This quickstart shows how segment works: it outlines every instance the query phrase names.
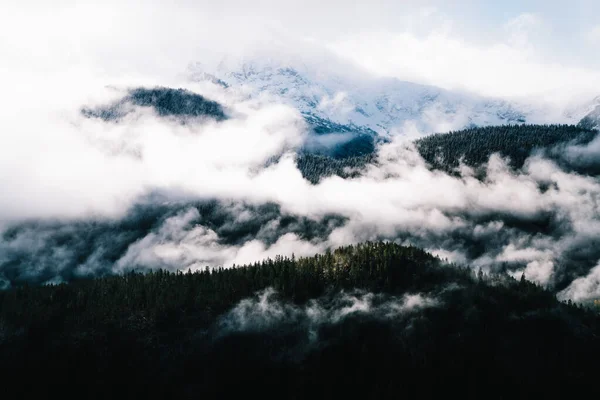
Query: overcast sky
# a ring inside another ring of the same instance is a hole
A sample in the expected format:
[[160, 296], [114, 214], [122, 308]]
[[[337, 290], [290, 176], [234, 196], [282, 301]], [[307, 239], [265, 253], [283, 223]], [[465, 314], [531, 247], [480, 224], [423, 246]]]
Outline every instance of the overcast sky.
[[3, 55], [4, 77], [12, 81], [15, 73], [37, 75], [42, 71], [48, 74], [65, 71], [107, 79], [129, 75], [171, 76], [184, 69], [189, 62], [203, 61], [211, 56], [247, 52], [251, 49], [273, 47], [275, 41], [292, 53], [301, 42], [328, 49], [376, 74], [445, 87], [466, 89], [485, 95], [501, 96], [560, 95], [561, 99], [574, 94], [600, 94], [600, 2], [591, 0], [555, 1], [411, 1], [372, 0], [368, 1], [315, 0], [289, 1], [278, 0], [248, 1], [243, 0], [138, 2], [132, 1], [76, 2], [68, 0], [49, 2], [9, 1], [0, 15], [0, 49]]

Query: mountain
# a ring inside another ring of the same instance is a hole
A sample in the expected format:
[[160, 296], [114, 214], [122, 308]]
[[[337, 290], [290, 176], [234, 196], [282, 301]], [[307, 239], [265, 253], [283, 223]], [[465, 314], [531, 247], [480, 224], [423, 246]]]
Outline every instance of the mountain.
[[94, 108], [84, 107], [81, 111], [83, 115], [89, 118], [99, 118], [105, 121], [119, 121], [128, 114], [134, 111], [134, 107], [148, 108], [152, 109], [159, 117], [173, 117], [181, 119], [204, 117], [208, 117], [217, 120], [222, 120], [226, 118], [223, 108], [219, 103], [209, 100], [198, 94], [182, 89], [176, 89], [164, 87], [157, 87], [151, 88], [137, 87], [129, 90], [125, 96], [115, 103]]
[[[578, 126], [568, 125], [523, 125], [521, 126], [504, 126], [476, 128], [442, 134], [435, 134], [416, 140], [415, 144], [421, 155], [433, 168], [451, 172], [457, 169], [461, 161], [466, 165], [476, 168], [484, 165], [492, 154], [497, 153], [510, 159], [510, 165], [515, 168], [521, 168], [525, 162], [535, 151], [544, 152], [545, 156], [559, 161], [555, 156], [558, 152], [559, 146], [574, 145], [588, 145], [597, 135], [596, 131]], [[569, 170], [566, 165], [561, 165]]]
[[35, 379], [32, 385], [6, 385], [4, 391], [16, 390], [18, 399], [59, 394], [63, 397], [108, 398], [230, 398], [242, 391], [249, 397], [297, 399], [330, 397], [375, 399], [404, 397], [431, 398], [442, 395], [472, 398], [542, 398], [565, 398], [573, 389], [596, 392], [597, 355], [600, 350], [600, 317], [596, 311], [560, 302], [550, 292], [530, 282], [501, 273], [488, 274], [446, 263], [417, 247], [370, 241], [308, 258], [274, 258], [235, 268], [182, 273], [155, 272], [146, 274], [135, 273], [60, 285], [29, 287], [0, 291], [0, 371], [6, 383]]
[[591, 110], [586, 116], [582, 118], [578, 125], [583, 128], [588, 129], [595, 129], [600, 130], [600, 96], [597, 96], [592, 102], [589, 107]]
[[[564, 147], [570, 145], [585, 146], [597, 137], [598, 131], [572, 125], [504, 125], [473, 128], [445, 133], [439, 133], [416, 139], [414, 143], [419, 153], [431, 168], [455, 174], [461, 162], [482, 172], [482, 168], [488, 161], [490, 156], [495, 153], [509, 158], [511, 167], [518, 169], [522, 167], [526, 159], [536, 152], [543, 152], [545, 156], [559, 162], [565, 170], [588, 174], [592, 171], [580, 169], [577, 165], [565, 164]], [[302, 154], [297, 159], [297, 165], [304, 177], [312, 183], [317, 183], [324, 177], [335, 175], [345, 178], [359, 176], [366, 165], [377, 161], [375, 155], [366, 153], [342, 159], [312, 154]]]
[[[81, 114], [88, 118], [98, 118], [104, 121], [119, 122], [126, 116], [140, 109], [152, 109], [157, 116], [175, 118], [183, 123], [200, 118], [210, 118], [217, 121], [221, 121], [227, 118], [224, 107], [219, 103], [208, 99], [199, 94], [187, 90], [164, 87], [138, 87], [129, 89], [123, 97], [113, 103], [94, 107], [82, 107]], [[309, 153], [340, 158], [359, 156], [373, 153], [375, 149], [375, 142], [379, 139], [376, 132], [366, 127], [360, 127], [353, 125], [344, 125], [310, 114], [306, 114], [305, 119], [313, 134], [308, 136], [301, 151]], [[228, 88], [227, 84], [208, 74], [200, 74], [199, 76], [223, 87]]]
[[447, 90], [437, 87], [407, 82], [392, 78], [378, 78], [361, 71], [347, 71], [351, 66], [335, 66], [341, 70], [322, 71], [302, 61], [294, 60], [285, 62], [270, 58], [262, 60], [250, 59], [245, 61], [223, 62], [211, 68], [199, 63], [189, 66], [188, 77], [194, 81], [208, 80], [253, 98], [259, 98], [287, 104], [296, 108], [310, 121], [318, 121], [317, 128], [324, 122], [341, 126], [352, 131], [374, 132], [383, 137], [395, 133], [400, 128], [416, 130], [422, 134], [455, 130], [469, 127], [526, 123], [571, 122], [567, 117], [552, 122], [544, 107], [493, 98], [488, 98], [464, 92]]

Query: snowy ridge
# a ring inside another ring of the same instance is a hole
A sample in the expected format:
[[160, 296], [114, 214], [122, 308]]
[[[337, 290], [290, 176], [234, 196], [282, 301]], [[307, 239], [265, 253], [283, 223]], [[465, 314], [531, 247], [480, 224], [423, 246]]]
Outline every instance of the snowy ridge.
[[334, 126], [338, 125], [348, 128], [341, 131], [355, 130], [364, 133], [372, 132], [384, 136], [395, 134], [418, 135], [462, 129], [466, 127], [529, 123], [577, 123], [585, 113], [562, 113], [558, 119], [542, 107], [500, 99], [487, 98], [468, 93], [447, 90], [437, 87], [412, 83], [390, 78], [378, 78], [356, 71], [324, 72], [297, 60], [282, 62], [269, 58], [260, 60], [254, 59], [219, 64], [216, 68], [209, 69], [199, 63], [189, 67], [189, 78], [196, 81], [209, 80], [222, 86], [248, 95], [286, 104], [296, 108], [310, 121], [320, 121]]
[[593, 129], [600, 130], [600, 95], [590, 102], [582, 107], [580, 107], [574, 111], [574, 116], [579, 117], [583, 114], [578, 125], [584, 128], [589, 129]]

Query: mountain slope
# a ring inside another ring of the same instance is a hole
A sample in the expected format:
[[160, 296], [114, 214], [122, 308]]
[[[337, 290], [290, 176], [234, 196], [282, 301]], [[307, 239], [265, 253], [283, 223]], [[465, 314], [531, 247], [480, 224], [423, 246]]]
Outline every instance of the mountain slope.
[[[600, 104], [599, 105], [594, 106], [596, 107], [580, 121], [578, 125], [579, 126], [586, 129], [595, 129], [600, 130]], [[597, 100], [600, 102], [600, 98]]]
[[528, 157], [532, 155], [535, 150], [541, 151], [545, 150], [549, 156], [554, 147], [561, 144], [586, 145], [597, 136], [597, 132], [583, 127], [567, 125], [526, 125], [524, 126], [505, 126], [477, 128], [443, 134], [436, 134], [420, 139], [415, 142], [422, 157], [434, 168], [449, 172], [458, 167], [460, 160], [470, 167], [478, 167], [484, 165], [493, 153], [497, 153], [504, 157], [509, 157], [512, 167], [521, 168]]
[[115, 103], [95, 108], [83, 107], [82, 114], [89, 118], [99, 118], [105, 121], [117, 121], [134, 111], [134, 107], [150, 108], [161, 117], [189, 118], [208, 117], [218, 120], [222, 120], [226, 118], [223, 108], [219, 103], [210, 100], [198, 94], [182, 89], [176, 89], [164, 87], [157, 87], [151, 88], [137, 87], [139, 88], [130, 89], [124, 97]]
[[189, 76], [191, 80], [209, 80], [252, 97], [261, 97], [293, 106], [309, 119], [315, 118], [358, 129], [368, 129], [385, 136], [402, 127], [416, 129], [422, 133], [442, 132], [468, 127], [539, 122], [542, 118], [540, 109], [500, 99], [495, 99], [387, 78], [375, 78], [363, 73], [324, 72], [299, 61], [281, 62], [273, 59], [263, 60], [251, 60], [221, 64], [211, 70], [199, 63], [190, 67]]
[[388, 243], [363, 243], [309, 258], [278, 258], [236, 268], [183, 274], [166, 273], [132, 274], [57, 286], [29, 287], [0, 292], [0, 370], [7, 383], [35, 378], [35, 384], [15, 387], [21, 397], [53, 393], [99, 398], [129, 397], [194, 398], [229, 397], [243, 389], [248, 397], [287, 398], [320, 398], [323, 394], [357, 398], [398, 398], [399, 394], [427, 398], [440, 395], [473, 398], [513, 398], [515, 393], [531, 398], [565, 398], [575, 388], [597, 392], [595, 363], [600, 347], [600, 318], [597, 313], [557, 301], [551, 293], [531, 283], [500, 274], [488, 275], [449, 265], [419, 249]]
[[[510, 165], [517, 169], [522, 167], [526, 159], [536, 151], [544, 152], [546, 156], [559, 161], [563, 161], [563, 152], [555, 150], [556, 146], [577, 145], [588, 145], [597, 135], [597, 131], [570, 125], [507, 125], [501, 126], [475, 128], [446, 133], [434, 134], [414, 141], [418, 152], [432, 168], [450, 173], [455, 173], [461, 162], [470, 167], [479, 168], [486, 164], [492, 154], [497, 153], [504, 157], [510, 158]], [[375, 154], [363, 154], [343, 159], [309, 154], [303, 154], [297, 158], [297, 165], [304, 177], [313, 183], [317, 183], [324, 177], [335, 175], [345, 178], [359, 176], [366, 164], [376, 162]], [[583, 173], [591, 173], [592, 171], [577, 168], [571, 165], [563, 165], [568, 171], [573, 169]]]

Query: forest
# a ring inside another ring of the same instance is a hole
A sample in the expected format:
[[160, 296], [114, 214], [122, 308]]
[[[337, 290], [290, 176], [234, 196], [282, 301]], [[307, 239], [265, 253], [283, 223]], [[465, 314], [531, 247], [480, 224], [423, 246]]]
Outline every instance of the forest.
[[207, 99], [203, 96], [184, 89], [175, 89], [164, 87], [158, 87], [150, 88], [138, 87], [128, 91], [127, 95], [118, 101], [111, 104], [92, 108], [90, 107], [84, 107], [81, 111], [83, 115], [89, 118], [99, 118], [105, 121], [110, 121], [117, 122], [133, 111], [132, 106], [152, 108], [158, 116], [163, 117], [192, 118], [205, 117], [209, 117], [218, 121], [226, 119], [225, 111], [222, 105], [214, 101]]
[[[438, 133], [415, 140], [414, 143], [419, 153], [432, 168], [456, 175], [461, 162], [477, 170], [478, 176], [482, 177], [486, 174], [481, 168], [495, 152], [510, 159], [510, 166], [517, 169], [522, 167], [526, 159], [537, 152], [558, 162], [569, 170], [596, 174], [599, 167], [579, 168], [566, 164], [561, 154], [565, 145], [586, 145], [597, 136], [596, 123], [599, 108], [588, 115], [577, 125], [512, 125], [477, 127], [446, 133]], [[359, 176], [365, 165], [376, 162], [376, 145], [387, 141], [368, 128], [340, 124], [305, 112], [303, 116], [310, 134], [307, 141], [300, 149], [297, 159], [297, 166], [307, 180], [316, 185], [322, 178], [334, 175], [346, 178]], [[133, 107], [150, 108], [160, 117], [176, 118], [183, 123], [192, 118], [210, 118], [220, 122], [227, 118], [224, 107], [220, 104], [188, 90], [159, 87], [149, 88], [139, 87], [129, 90], [126, 96], [109, 105], [94, 107], [84, 107], [81, 111], [87, 118], [99, 118], [105, 121], [118, 121], [134, 111]], [[328, 143], [325, 137], [345, 136], [341, 143]]]
[[0, 147], [0, 400], [24, 399], [299, 400], [439, 400], [600, 399], [600, 0], [499, 2], [477, 0], [229, 1], [7, 1], [0, 5], [0, 77], [2, 93]]
[[312, 183], [317, 184], [322, 178], [330, 176], [338, 176], [345, 179], [357, 177], [361, 175], [361, 171], [366, 165], [375, 161], [375, 157], [373, 153], [357, 156], [338, 158], [320, 154], [302, 153], [296, 157], [296, 164], [298, 168], [302, 173], [303, 177]]
[[[567, 170], [574, 170], [585, 174], [599, 172], [595, 169], [585, 168], [568, 164], [563, 158], [564, 148], [570, 145], [587, 145], [598, 135], [598, 131], [581, 126], [565, 125], [506, 125], [502, 126], [479, 127], [452, 132], [435, 134], [415, 140], [414, 143], [419, 153], [432, 169], [439, 170], [455, 175], [461, 162], [477, 170], [478, 176], [482, 177], [486, 174], [482, 169], [492, 154], [496, 153], [510, 160], [510, 166], [516, 169], [522, 168], [526, 159], [537, 152], [555, 161]], [[344, 157], [321, 154], [301, 154], [297, 160], [298, 167], [306, 179], [313, 183], [317, 183], [324, 177], [335, 175], [345, 178], [359, 176], [365, 165], [377, 162], [375, 154], [364, 151], [352, 151], [352, 141], [344, 147]]]
[[497, 153], [510, 159], [510, 165], [516, 169], [521, 168], [527, 158], [537, 151], [550, 158], [557, 156], [553, 151], [557, 146], [570, 144], [575, 145], [585, 145], [592, 141], [597, 135], [597, 131], [571, 125], [506, 125], [500, 126], [475, 128], [442, 134], [436, 134], [419, 139], [415, 143], [421, 156], [430, 164], [432, 168], [452, 173], [458, 167], [460, 162], [472, 167], [478, 167], [486, 163], [492, 154]]
[[156, 271], [143, 274], [135, 272], [56, 285], [22, 286], [0, 292], [0, 369], [5, 383], [3, 391], [25, 397], [59, 395], [89, 398], [140, 397], [184, 398], [228, 397], [243, 392], [247, 397], [294, 398], [346, 396], [372, 398], [455, 396], [471, 398], [566, 398], [578, 389], [598, 394], [595, 376], [600, 345], [600, 317], [596, 309], [557, 301], [553, 293], [524, 279], [500, 272], [490, 273], [449, 263], [415, 247], [385, 242], [368, 242], [341, 248], [311, 257], [277, 257], [248, 265], [183, 272]]
[[[332, 214], [315, 219], [294, 215], [273, 203], [258, 205], [205, 199], [201, 201], [166, 201], [156, 192], [129, 210], [121, 220], [76, 221], [67, 225], [57, 221], [27, 221], [2, 231], [3, 255], [0, 266], [5, 287], [0, 293], [0, 371], [6, 398], [60, 395], [87, 398], [142, 397], [178, 398], [231, 397], [242, 391], [246, 396], [275, 398], [344, 397], [380, 398], [454, 396], [473, 398], [565, 398], [580, 390], [598, 394], [595, 378], [597, 357], [600, 352], [600, 318], [597, 303], [582, 304], [564, 303], [555, 297], [566, 281], [553, 288], [540, 286], [515, 273], [526, 266], [513, 263], [483, 271], [474, 265], [456, 265], [417, 248], [389, 242], [370, 242], [338, 248], [312, 257], [279, 256], [245, 265], [179, 271], [173, 265], [114, 268], [134, 244], [148, 239], [173, 240], [166, 232], [173, 222], [215, 233], [216, 246], [241, 246], [252, 240], [271, 246], [288, 233], [308, 242], [318, 242], [346, 223], [345, 216]], [[597, 137], [597, 131], [566, 125], [522, 125], [471, 129], [426, 137], [413, 143], [430, 168], [455, 174], [460, 161], [480, 171], [494, 152], [509, 158], [511, 168], [520, 169], [530, 155], [539, 153], [570, 169], [563, 155], [569, 146], [585, 146]], [[316, 185], [324, 176], [359, 177], [366, 165], [378, 162], [373, 135], [313, 120], [313, 134], [326, 135], [341, 129], [353, 138], [332, 149], [303, 148], [295, 161], [306, 180]], [[154, 108], [159, 115], [177, 118], [212, 114], [215, 119], [225, 118], [223, 110], [183, 91], [131, 91], [126, 99], [107, 108], [91, 110], [89, 116], [111, 121], [127, 114], [130, 105]], [[565, 229], [549, 216], [541, 215], [542, 223], [504, 217], [506, 228], [529, 233]], [[596, 260], [593, 245], [582, 244], [582, 253], [566, 251], [560, 266], [565, 271], [584, 270], [580, 261]], [[470, 251], [483, 253], [486, 246], [502, 248], [504, 242], [458, 234], [444, 238], [457, 241]], [[36, 248], [18, 246], [39, 237]], [[400, 244], [405, 237], [391, 237]]]

